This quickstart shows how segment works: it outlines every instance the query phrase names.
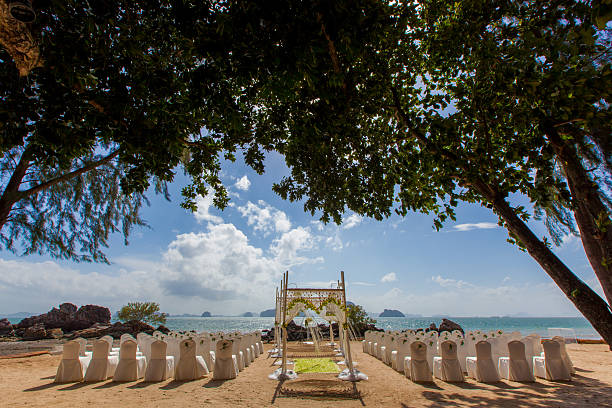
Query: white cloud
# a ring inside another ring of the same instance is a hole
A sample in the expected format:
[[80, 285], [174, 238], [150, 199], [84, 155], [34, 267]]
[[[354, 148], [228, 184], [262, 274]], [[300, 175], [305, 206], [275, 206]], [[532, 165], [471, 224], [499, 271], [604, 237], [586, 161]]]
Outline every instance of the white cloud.
[[279, 232], [283, 233], [289, 231], [291, 228], [291, 223], [285, 213], [275, 208], [260, 200], [257, 205], [249, 201], [245, 206], [237, 207], [242, 216], [247, 218], [247, 224], [254, 227], [252, 228], [256, 231], [262, 231], [266, 235], [272, 232]]
[[495, 223], [485, 222], [482, 222], [478, 223], [467, 223], [454, 225], [453, 227], [455, 230], [464, 232], [476, 229], [493, 229], [498, 227], [499, 226]]
[[325, 243], [327, 247], [331, 248], [335, 252], [339, 251], [343, 249], [344, 245], [340, 237], [338, 232], [337, 232], [333, 235], [331, 235], [326, 238], [325, 239]]
[[238, 181], [234, 184], [237, 189], [244, 191], [248, 191], [250, 187], [251, 183], [246, 174], [244, 176], [237, 180]]
[[397, 281], [397, 277], [395, 273], [393, 272], [386, 274], [381, 278], [381, 282], [386, 283], [393, 282]]
[[210, 214], [210, 208], [213, 207], [213, 199], [210, 194], [205, 197], [200, 195], [196, 197], [197, 211], [193, 214], [198, 222], [207, 221], [214, 223], [220, 223], [224, 221], [221, 217]]
[[299, 256], [298, 253], [302, 251], [314, 249], [315, 241], [309, 229], [301, 227], [298, 227], [282, 234], [279, 238], [274, 240], [270, 248], [271, 252], [280, 263], [287, 267], [306, 263], [321, 262], [322, 258], [315, 258], [315, 259]]
[[364, 282], [358, 281], [354, 281], [356, 282], [350, 282], [347, 284], [352, 285], [359, 286], [363, 286], [372, 287], [377, 285], [374, 283]]
[[508, 276], [506, 276], [502, 281], [502, 283], [505, 283], [511, 280], [512, 279]]
[[342, 228], [345, 229], [350, 229], [358, 225], [362, 222], [363, 218], [363, 217], [353, 213], [344, 220], [342, 224]]
[[432, 276], [431, 280], [437, 283], [441, 286], [447, 288], [452, 288], [461, 289], [466, 288], [473, 287], [473, 285], [469, 283], [462, 280], [458, 280], [447, 278], [443, 278], [440, 275], [436, 276]]

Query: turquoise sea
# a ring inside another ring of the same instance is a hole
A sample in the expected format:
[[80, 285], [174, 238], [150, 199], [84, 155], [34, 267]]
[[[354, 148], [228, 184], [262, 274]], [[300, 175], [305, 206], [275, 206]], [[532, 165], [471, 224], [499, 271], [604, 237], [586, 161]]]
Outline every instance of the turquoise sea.
[[[573, 330], [577, 338], [601, 338], [587, 320], [579, 317], [573, 318], [490, 317], [449, 317], [454, 321], [461, 325], [466, 331], [479, 329], [484, 330], [490, 330], [519, 331], [523, 334], [536, 333], [544, 337], [549, 335], [549, 328], [568, 328]], [[252, 318], [236, 317], [218, 317], [202, 318], [174, 317], [167, 320], [166, 326], [172, 330], [221, 331], [247, 331], [273, 328], [274, 318], [268, 318], [256, 317]], [[376, 327], [387, 330], [403, 330], [429, 327], [432, 322], [439, 324], [442, 319], [437, 317], [409, 318], [399, 318], [388, 317], [384, 318], [376, 318]], [[294, 320], [298, 324], [302, 324], [303, 318], [298, 317]]]
[[[548, 330], [551, 328], [566, 328], [574, 330], [560, 334], [569, 337], [575, 336], [579, 338], [601, 338], [586, 319], [579, 317], [562, 318], [512, 317], [448, 317], [462, 326], [466, 330], [490, 330], [519, 331], [524, 335], [531, 333], [536, 333], [544, 337], [559, 334]], [[199, 332], [204, 331], [210, 332], [221, 331], [227, 332], [232, 331], [252, 331], [272, 328], [274, 324], [274, 318], [270, 317], [211, 317], [207, 318], [197, 317], [168, 317], [166, 325], [169, 329], [180, 331], [194, 330]], [[403, 330], [429, 327], [432, 322], [439, 324], [442, 318], [437, 317], [426, 317], [418, 318], [380, 317], [376, 319], [376, 327], [387, 330]], [[295, 321], [298, 325], [303, 323], [303, 317], [297, 317]], [[8, 319], [13, 323], [17, 323], [22, 319]]]

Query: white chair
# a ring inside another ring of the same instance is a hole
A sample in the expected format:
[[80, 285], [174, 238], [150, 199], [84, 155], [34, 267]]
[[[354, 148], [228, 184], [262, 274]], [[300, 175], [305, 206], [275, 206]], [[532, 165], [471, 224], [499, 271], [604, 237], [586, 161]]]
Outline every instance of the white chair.
[[112, 337], [109, 344], [109, 339], [104, 337], [94, 342], [92, 358], [85, 374], [84, 381], [88, 382], [99, 381], [104, 381], [113, 376], [118, 365], [119, 359], [118, 355], [109, 355], [109, 350], [111, 349], [110, 344], [112, 344]]
[[239, 371], [243, 371], [245, 367], [244, 362], [244, 354], [240, 350], [240, 346], [241, 338], [238, 336], [234, 336], [231, 338], [232, 342], [232, 355], [236, 357], [237, 366]]
[[264, 352], [264, 348], [263, 343], [261, 339], [261, 333], [262, 332], [258, 331], [256, 333], [256, 343], [258, 347], [259, 351], [259, 355], [262, 355]]
[[362, 345], [362, 352], [367, 353], [367, 344], [369, 339], [369, 335], [370, 331], [368, 330], [364, 332], [364, 341], [363, 339], [361, 343]]
[[493, 362], [490, 343], [486, 341], [481, 341], [476, 344], [476, 357], [471, 356], [466, 358], [466, 365], [468, 376], [474, 378], [479, 382], [487, 383], [490, 382], [498, 382], [500, 379], [497, 369], [497, 365]]
[[392, 333], [387, 333], [384, 339], [383, 344], [384, 344], [381, 350], [381, 359], [383, 363], [391, 365], [391, 359], [392, 351], [394, 350], [394, 346], [396, 335]]
[[210, 372], [214, 366], [213, 357], [213, 353], [211, 353], [211, 338], [207, 333], [199, 335], [195, 340], [196, 342], [196, 354], [202, 356]]
[[132, 338], [125, 338], [121, 344], [120, 350], [119, 361], [117, 368], [113, 377], [113, 381], [120, 382], [136, 381], [137, 380], [144, 377], [146, 369], [146, 357], [142, 356], [137, 356], [137, 342]]
[[539, 345], [540, 347], [540, 339], [538, 335], [537, 337], [531, 336], [527, 336], [520, 340], [525, 346], [525, 355], [531, 372], [533, 372], [533, 356], [540, 356]]
[[405, 357], [410, 356], [410, 346], [412, 342], [411, 337], [407, 336], [403, 336], [398, 339], [398, 345], [397, 350], [393, 350], [391, 359], [392, 363], [392, 368], [399, 372], [404, 372], [404, 363]]
[[556, 341], [560, 344], [560, 348], [561, 356], [564, 361], [566, 365], [569, 369], [571, 374], [575, 374], [576, 372], [575, 367], [574, 369], [573, 363], [567, 352], [565, 340], [565, 338], [560, 336], [555, 336], [551, 339], [555, 341]]
[[411, 344], [410, 350], [411, 356], [405, 357], [404, 362], [404, 372], [405, 376], [415, 382], [432, 382], [433, 380], [431, 370], [427, 360], [427, 347], [422, 341], [416, 341]]
[[156, 382], [163, 381], [172, 376], [174, 372], [174, 356], [166, 356], [167, 345], [164, 341], [156, 340], [150, 344], [150, 359], [147, 360], [147, 367], [145, 372], [144, 381], [149, 382]]
[[185, 339], [180, 342], [180, 358], [175, 368], [174, 379], [180, 381], [193, 380], [201, 378], [209, 373], [209, 372], [204, 359], [200, 356], [196, 355], [196, 342], [192, 339]]
[[527, 382], [534, 382], [535, 379], [527, 361], [525, 353], [525, 344], [519, 341], [513, 340], [508, 343], [509, 355], [508, 357], [499, 357], [498, 370], [501, 377], [512, 381]]
[[80, 344], [78, 341], [69, 341], [64, 344], [63, 349], [62, 360], [60, 361], [54, 381], [57, 383], [76, 382], [83, 381], [85, 373], [92, 357], [79, 356]]
[[238, 367], [236, 357], [232, 352], [233, 348], [233, 341], [225, 339], [217, 342], [215, 356], [215, 364], [213, 372], [213, 380], [229, 380], [237, 377], [238, 373]]
[[142, 354], [147, 358], [147, 363], [151, 358], [151, 345], [156, 339], [150, 335], [146, 333], [138, 333], [136, 338], [138, 346], [138, 348]]
[[442, 342], [440, 345], [440, 351], [441, 357], [434, 357], [433, 364], [433, 373], [435, 377], [447, 382], [463, 382], [464, 379], [461, 367], [457, 358], [457, 346], [455, 342], [448, 340]]
[[244, 368], [249, 366], [252, 360], [252, 355], [251, 350], [249, 345], [250, 341], [249, 336], [247, 335], [242, 335], [240, 338], [240, 343], [239, 341], [240, 346], [240, 350], [243, 356], [243, 362]]
[[556, 341], [552, 340], [544, 340], [542, 344], [545, 356], [543, 357], [533, 357], [533, 364], [534, 376], [553, 381], [562, 380], [571, 380], [571, 373], [569, 368], [566, 364], [562, 357], [560, 344]]
[[80, 344], [79, 356], [86, 357], [90, 357], [91, 359], [92, 353], [91, 351], [87, 351], [86, 348], [87, 340], [81, 337], [77, 338], [73, 340], [76, 341]]

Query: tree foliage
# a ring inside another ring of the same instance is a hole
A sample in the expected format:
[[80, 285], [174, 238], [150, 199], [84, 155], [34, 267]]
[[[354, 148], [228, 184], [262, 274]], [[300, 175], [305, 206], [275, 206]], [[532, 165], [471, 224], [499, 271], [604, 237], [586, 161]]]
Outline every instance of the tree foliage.
[[362, 306], [353, 304], [347, 304], [347, 320], [357, 335], [362, 335], [367, 330], [369, 325], [374, 325], [376, 321], [368, 316], [366, 312]]
[[159, 304], [154, 302], [131, 302], [124, 306], [123, 306], [117, 314], [118, 319], [124, 322], [135, 320], [138, 321], [153, 325], [166, 323], [166, 314], [162, 313], [159, 313]]

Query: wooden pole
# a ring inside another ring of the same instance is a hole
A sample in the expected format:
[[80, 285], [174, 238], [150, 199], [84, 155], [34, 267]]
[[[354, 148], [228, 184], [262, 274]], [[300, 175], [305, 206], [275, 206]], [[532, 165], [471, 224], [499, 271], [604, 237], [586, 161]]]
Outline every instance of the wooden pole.
[[[353, 366], [351, 352], [350, 344], [350, 340], [347, 335], [343, 324], [342, 330], [343, 332], [343, 342], [346, 342], [345, 355], [345, 361], [352, 376], [353, 373]], [[342, 291], [342, 301], [345, 314], [345, 323], [348, 324], [348, 317], [346, 313], [346, 295], [345, 282], [344, 271], [341, 271]]]
[[286, 366], [287, 362], [287, 341], [286, 318], [287, 310], [286, 312], [287, 302], [287, 295], [288, 275], [288, 271], [285, 272], [284, 281], [283, 306], [282, 308], [283, 318], [282, 336], [283, 340], [282, 355], [282, 366], [281, 375], [282, 379], [285, 379], [287, 370]]
[[277, 351], [277, 355], [280, 346], [279, 331], [279, 327], [278, 329], [279, 323], [279, 289], [280, 288], [276, 287], [275, 306], [275, 329], [274, 327], [275, 333], [274, 332], [275, 338], [275, 342]]

